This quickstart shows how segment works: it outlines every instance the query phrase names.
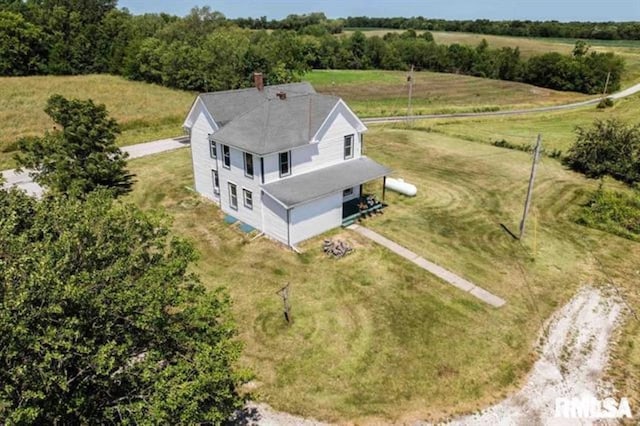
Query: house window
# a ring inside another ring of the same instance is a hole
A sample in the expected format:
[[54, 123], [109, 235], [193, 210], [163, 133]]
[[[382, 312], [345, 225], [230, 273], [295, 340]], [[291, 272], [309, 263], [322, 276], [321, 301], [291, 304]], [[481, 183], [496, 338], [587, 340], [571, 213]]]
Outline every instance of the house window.
[[212, 170], [213, 190], [214, 194], [220, 194], [219, 179], [218, 171], [216, 170]]
[[228, 183], [229, 189], [229, 199], [230, 207], [236, 210], [238, 209], [238, 207], [237, 186], [232, 183]]
[[344, 137], [344, 159], [348, 159], [353, 158], [353, 147], [354, 135], [348, 135]]
[[209, 140], [210, 156], [212, 159], [216, 159], [217, 157], [216, 142], [212, 140]]
[[281, 177], [287, 176], [291, 174], [290, 166], [290, 153], [288, 150], [287, 152], [283, 152], [279, 154], [280, 178]]
[[352, 195], [353, 195], [353, 188], [348, 188], [343, 191], [343, 197], [348, 197]]
[[253, 157], [253, 155], [252, 154], [244, 152], [244, 158], [245, 176], [251, 178], [255, 177], [254, 176]]
[[230, 150], [229, 146], [225, 145], [222, 145], [223, 161], [223, 166], [228, 169], [230, 169], [231, 163], [230, 154]]
[[244, 206], [249, 209], [253, 209], [253, 205], [252, 192], [246, 189], [243, 189], [243, 194]]

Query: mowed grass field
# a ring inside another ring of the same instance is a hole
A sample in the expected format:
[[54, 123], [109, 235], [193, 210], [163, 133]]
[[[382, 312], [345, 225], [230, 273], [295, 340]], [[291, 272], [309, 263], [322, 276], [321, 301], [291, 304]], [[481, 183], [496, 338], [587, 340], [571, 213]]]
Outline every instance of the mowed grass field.
[[[504, 117], [492, 117], [424, 120], [411, 123], [411, 128], [432, 132], [436, 132], [476, 142], [489, 143], [504, 140], [513, 144], [531, 146], [535, 141], [537, 134], [541, 133], [543, 137], [543, 147], [549, 153], [555, 150], [565, 152], [574, 143], [576, 136], [575, 130], [577, 126], [586, 127], [591, 126], [595, 120], [618, 119], [627, 123], [640, 124], [640, 93], [614, 102], [614, 107], [601, 110], [594, 106], [590, 106], [571, 111], [529, 114]], [[403, 127], [407, 124], [400, 124], [395, 127]]]
[[23, 136], [40, 135], [52, 128], [53, 123], [43, 110], [49, 97], [54, 94], [60, 94], [68, 98], [87, 99], [91, 98], [97, 103], [105, 104], [109, 112], [121, 125], [122, 132], [118, 141], [120, 145], [124, 145], [180, 135], [182, 123], [196, 94], [139, 82], [133, 82], [120, 77], [108, 75], [87, 75], [78, 76], [0, 77], [0, 170], [12, 166], [11, 155], [16, 148], [15, 141]]
[[[442, 420], [452, 415], [477, 410], [517, 389], [536, 358], [535, 343], [544, 320], [571, 297], [580, 285], [599, 285], [612, 279], [631, 306], [640, 308], [638, 281], [640, 244], [576, 225], [569, 216], [596, 184], [564, 169], [558, 162], [545, 159], [540, 166], [528, 234], [523, 242], [515, 241], [501, 229], [500, 223], [515, 230], [520, 216], [530, 165], [529, 154], [423, 131], [374, 127], [366, 137], [367, 155], [395, 169], [395, 174], [418, 186], [418, 197], [407, 198], [388, 192], [386, 214], [367, 220], [364, 224], [506, 299], [507, 305], [497, 310], [442, 282], [412, 264], [347, 230], [336, 230], [329, 235], [352, 242], [357, 251], [342, 260], [327, 259], [321, 251], [322, 236], [304, 243], [300, 256], [266, 239], [251, 240], [234, 227], [223, 223], [220, 209], [193, 193], [190, 154], [187, 149], [130, 162], [139, 182], [128, 199], [146, 209], [163, 209], [174, 218], [174, 232], [192, 240], [202, 255], [195, 268], [207, 287], [227, 286], [234, 303], [234, 313], [245, 348], [242, 363], [255, 372], [255, 398], [280, 410], [330, 421], [367, 423], [406, 422], [419, 419]], [[621, 395], [632, 397], [632, 407], [640, 405], [640, 322], [629, 320], [617, 338], [610, 375]], [[290, 282], [293, 324], [286, 327], [277, 290]], [[379, 182], [368, 189], [380, 191]]]
[[[414, 114], [432, 114], [462, 112], [476, 112], [528, 108], [546, 105], [557, 105], [587, 99], [588, 96], [579, 93], [555, 91], [526, 84], [451, 74], [427, 72], [414, 72], [414, 80], [412, 110]], [[408, 72], [396, 71], [366, 70], [314, 70], [304, 76], [304, 80], [311, 82], [318, 92], [336, 95], [342, 97], [356, 113], [363, 117], [371, 117], [407, 114], [409, 86], [407, 80]]]

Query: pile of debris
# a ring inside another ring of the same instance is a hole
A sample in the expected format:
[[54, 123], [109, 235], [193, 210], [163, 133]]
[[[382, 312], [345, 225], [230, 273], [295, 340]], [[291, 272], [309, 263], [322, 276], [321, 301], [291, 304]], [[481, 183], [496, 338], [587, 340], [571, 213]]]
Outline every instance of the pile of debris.
[[323, 250], [327, 255], [332, 256], [336, 258], [340, 258], [345, 256], [353, 251], [353, 248], [347, 243], [341, 240], [335, 240], [325, 239], [323, 243]]

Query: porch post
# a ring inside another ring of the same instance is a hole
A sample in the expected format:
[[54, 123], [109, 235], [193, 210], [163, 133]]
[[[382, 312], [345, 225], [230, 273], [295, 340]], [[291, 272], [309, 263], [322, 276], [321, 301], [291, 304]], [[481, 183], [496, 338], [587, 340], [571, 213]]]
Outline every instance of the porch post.
[[383, 179], [382, 197], [382, 199], [383, 204], [385, 200], [386, 188], [386, 176], [384, 176]]

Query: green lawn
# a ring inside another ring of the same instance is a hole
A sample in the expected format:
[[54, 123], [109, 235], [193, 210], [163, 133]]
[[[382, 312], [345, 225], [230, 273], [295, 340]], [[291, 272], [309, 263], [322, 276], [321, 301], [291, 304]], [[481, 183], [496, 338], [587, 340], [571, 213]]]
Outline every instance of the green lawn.
[[[192, 192], [191, 164], [188, 149], [131, 162], [139, 182], [129, 199], [147, 209], [165, 209], [174, 219], [175, 231], [193, 241], [202, 254], [195, 269], [208, 287], [227, 286], [234, 302], [234, 312], [245, 348], [242, 362], [256, 373], [256, 398], [284, 411], [332, 421], [378, 422], [446, 419], [449, 415], [476, 410], [516, 389], [535, 359], [534, 343], [542, 322], [583, 284], [601, 284], [606, 276], [616, 281], [632, 306], [640, 307], [636, 259], [640, 258], [640, 244], [573, 224], [568, 215], [596, 184], [562, 168], [556, 161], [544, 161], [539, 171], [529, 231], [523, 244], [513, 240], [500, 228], [501, 223], [515, 230], [520, 215], [531, 161], [528, 154], [448, 137], [440, 134], [382, 127], [372, 129], [366, 138], [367, 154], [395, 169], [395, 173], [418, 186], [418, 196], [410, 199], [389, 193], [386, 213], [364, 224], [473, 281], [507, 300], [507, 306], [497, 310], [442, 282], [412, 264], [344, 229], [331, 234], [349, 241], [357, 247], [355, 253], [341, 260], [328, 259], [321, 253], [321, 236], [302, 245], [305, 254], [297, 255], [264, 238], [252, 241], [232, 226], [223, 224], [219, 209]], [[621, 394], [633, 397], [632, 405], [640, 404], [640, 322], [628, 321], [613, 354], [614, 365], [621, 369], [611, 372]], [[284, 324], [277, 289], [290, 282], [294, 323], [290, 328]]]
[[161, 86], [129, 81], [120, 77], [108, 75], [76, 76], [0, 77], [0, 156], [0, 170], [14, 166], [11, 156], [16, 147], [15, 142], [19, 137], [43, 134], [45, 130], [52, 128], [53, 123], [43, 110], [47, 100], [52, 94], [60, 94], [66, 97], [82, 99], [92, 98], [95, 102], [105, 104], [110, 114], [121, 123], [122, 133], [117, 141], [122, 146], [182, 134], [182, 123], [195, 96], [193, 93], [169, 89]]
[[512, 116], [508, 117], [493, 117], [450, 119], [424, 120], [412, 124], [413, 128], [425, 131], [441, 133], [475, 142], [489, 143], [503, 139], [511, 143], [519, 145], [532, 145], [538, 133], [543, 134], [543, 145], [547, 152], [558, 150], [565, 152], [575, 141], [575, 126], [589, 126], [597, 119], [617, 118], [623, 121], [636, 124], [640, 122], [640, 93], [630, 97], [616, 101], [614, 107], [599, 111], [594, 105], [577, 110]]
[[[529, 108], [538, 106], [562, 104], [587, 99], [586, 95], [570, 92], [561, 92], [521, 83], [501, 81], [453, 74], [426, 72], [416, 72], [414, 76], [413, 99], [413, 113], [420, 114], [491, 111], [512, 109]], [[360, 70], [315, 70], [304, 76], [319, 92], [337, 95], [343, 98], [356, 113], [363, 117], [398, 115], [406, 115], [408, 106], [408, 94], [407, 73], [402, 71]]]

